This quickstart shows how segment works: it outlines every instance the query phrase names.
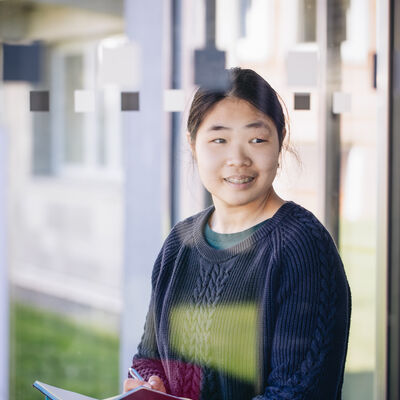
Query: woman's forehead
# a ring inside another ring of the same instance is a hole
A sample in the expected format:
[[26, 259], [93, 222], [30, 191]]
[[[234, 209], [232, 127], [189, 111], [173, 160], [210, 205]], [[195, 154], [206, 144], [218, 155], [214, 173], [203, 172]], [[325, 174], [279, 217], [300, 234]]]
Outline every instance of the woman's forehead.
[[245, 125], [256, 120], [262, 120], [269, 126], [273, 128], [275, 125], [271, 118], [262, 112], [245, 100], [234, 97], [227, 97], [215, 104], [205, 117], [201, 125], [222, 124], [234, 125], [237, 123]]

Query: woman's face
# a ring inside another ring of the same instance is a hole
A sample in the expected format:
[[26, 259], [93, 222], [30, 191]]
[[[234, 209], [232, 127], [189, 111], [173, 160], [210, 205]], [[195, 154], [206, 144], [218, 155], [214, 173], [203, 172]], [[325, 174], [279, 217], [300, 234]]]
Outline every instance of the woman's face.
[[215, 205], [225, 207], [251, 207], [263, 204], [268, 197], [277, 171], [279, 155], [279, 146], [278, 135], [275, 125], [271, 119], [244, 100], [233, 98], [225, 98], [216, 104], [206, 116], [199, 128], [196, 137], [196, 141], [192, 148], [198, 167], [200, 177], [207, 190], [211, 193]]

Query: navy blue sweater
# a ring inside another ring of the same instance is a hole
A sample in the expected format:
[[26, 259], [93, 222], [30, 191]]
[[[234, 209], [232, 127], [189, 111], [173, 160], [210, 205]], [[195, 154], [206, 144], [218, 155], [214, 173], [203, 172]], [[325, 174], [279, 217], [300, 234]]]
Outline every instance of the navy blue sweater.
[[177, 224], [167, 238], [155, 263], [152, 276], [152, 295], [143, 336], [132, 364], [146, 380], [153, 374], [161, 377], [169, 393], [195, 400], [306, 399], [340, 400], [349, 331], [351, 301], [349, 288], [342, 263], [334, 242], [327, 231], [312, 213], [293, 202], [287, 202], [268, 220], [249, 237], [231, 248], [219, 250], [208, 245], [203, 234], [204, 227], [212, 211], [213, 206]]

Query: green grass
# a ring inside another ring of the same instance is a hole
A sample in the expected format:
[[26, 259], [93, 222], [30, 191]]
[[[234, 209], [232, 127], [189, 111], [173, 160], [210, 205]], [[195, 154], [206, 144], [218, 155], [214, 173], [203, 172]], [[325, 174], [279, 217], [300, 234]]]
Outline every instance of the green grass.
[[37, 380], [97, 398], [105, 398], [119, 393], [119, 382], [118, 365], [119, 343], [118, 336], [114, 335], [75, 321], [54, 313], [37, 309], [20, 303], [13, 303], [10, 312], [10, 323], [11, 327], [10, 338], [10, 400], [38, 400], [43, 398], [40, 393], [32, 387], [32, 383]]

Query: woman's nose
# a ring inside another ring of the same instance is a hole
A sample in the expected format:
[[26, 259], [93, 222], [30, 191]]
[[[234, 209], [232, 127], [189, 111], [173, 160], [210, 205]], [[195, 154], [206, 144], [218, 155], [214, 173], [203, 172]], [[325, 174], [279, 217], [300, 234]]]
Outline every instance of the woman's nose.
[[250, 166], [251, 164], [251, 160], [250, 158], [247, 154], [244, 149], [239, 146], [232, 146], [229, 153], [227, 160], [227, 165], [230, 166]]

